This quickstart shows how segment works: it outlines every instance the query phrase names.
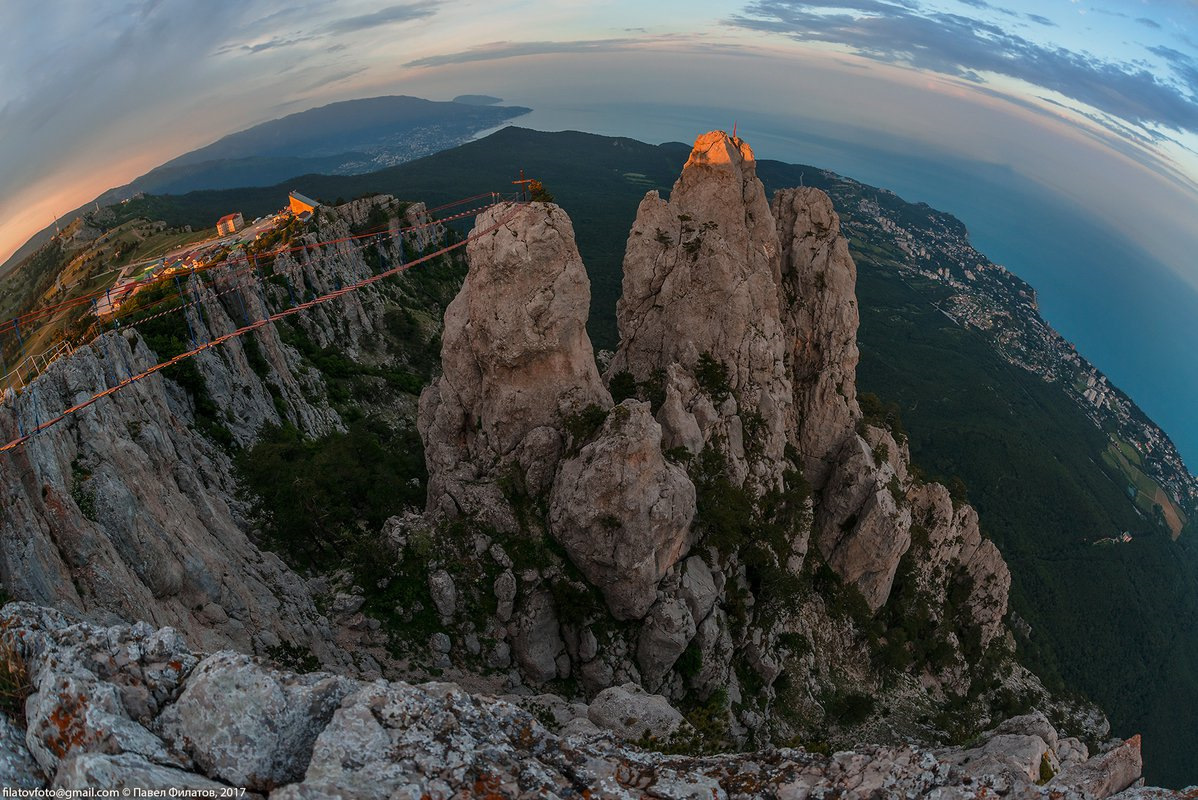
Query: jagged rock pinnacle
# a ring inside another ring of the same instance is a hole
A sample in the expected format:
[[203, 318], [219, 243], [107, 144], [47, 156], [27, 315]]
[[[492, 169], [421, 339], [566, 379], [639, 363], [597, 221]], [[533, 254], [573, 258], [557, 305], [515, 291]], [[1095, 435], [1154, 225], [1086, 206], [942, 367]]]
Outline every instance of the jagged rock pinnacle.
[[830, 198], [817, 188], [801, 187], [778, 191], [771, 203], [783, 249], [780, 290], [783, 319], [789, 345], [788, 358], [798, 406], [803, 410], [798, 427], [798, 446], [806, 479], [817, 489], [823, 486], [829, 467], [828, 460], [854, 431], [861, 414], [856, 397], [857, 335], [859, 316], [855, 292], [856, 270]]
[[[788, 431], [793, 429], [791, 390], [783, 362], [786, 349], [777, 289], [780, 277], [778, 236], [749, 145], [718, 130], [699, 136], [667, 203], [652, 191], [642, 200], [626, 249], [622, 298], [616, 306], [621, 342], [608, 376], [624, 371], [643, 382], [659, 371], [664, 376], [666, 403], [659, 415], [667, 447], [685, 446], [693, 451], [716, 440], [728, 459], [730, 476], [740, 484], [753, 473], [752, 483], [760, 489], [777, 484]], [[752, 444], [763, 455], [751, 464], [746, 452], [746, 419]]]
[[[430, 506], [453, 514], [482, 508], [498, 498], [497, 490], [480, 488], [479, 481], [499, 476], [508, 465], [519, 464], [533, 492], [546, 488], [561, 453], [561, 424], [564, 417], [589, 405], [610, 408], [611, 400], [599, 377], [585, 325], [590, 301], [589, 281], [577, 249], [569, 216], [554, 204], [534, 203], [491, 233], [471, 241], [467, 248], [470, 269], [463, 287], [446, 311], [442, 350], [443, 375], [421, 395], [418, 424], [427, 452]], [[511, 215], [515, 206], [503, 203], [481, 214], [475, 228], [480, 231]]]

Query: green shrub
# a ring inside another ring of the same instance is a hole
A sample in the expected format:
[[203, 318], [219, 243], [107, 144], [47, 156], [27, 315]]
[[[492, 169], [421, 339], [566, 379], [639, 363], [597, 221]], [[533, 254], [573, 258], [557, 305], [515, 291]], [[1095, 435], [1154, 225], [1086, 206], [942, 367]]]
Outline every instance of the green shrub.
[[1054, 777], [1056, 773], [1051, 764], [1048, 757], [1047, 751], [1042, 756], [1039, 768], [1039, 774], [1038, 785], [1044, 785]]
[[704, 352], [699, 356], [695, 369], [695, 377], [701, 389], [710, 397], [718, 402], [730, 397], [732, 392], [727, 365], [714, 358], [709, 352]]
[[256, 333], [250, 333], [240, 338], [248, 364], [259, 378], [264, 378], [269, 374], [270, 366], [261, 349]]
[[18, 651], [8, 642], [0, 641], [0, 712], [22, 728], [26, 728], [25, 715], [26, 700], [34, 691], [24, 659]]
[[267, 544], [278, 551], [294, 565], [306, 568], [341, 561], [354, 540], [363, 535], [375, 537], [385, 520], [407, 507], [423, 505], [427, 477], [419, 435], [407, 427], [394, 431], [378, 420], [365, 419], [352, 423], [345, 433], [338, 432], [313, 440], [304, 438], [290, 423], [264, 430], [257, 444], [237, 456], [236, 465], [243, 489], [254, 503], [255, 516]]
[[720, 450], [717, 442], [711, 442], [690, 462], [690, 473], [696, 488], [698, 517], [706, 536], [705, 541], [723, 553], [732, 553], [751, 538], [756, 512], [751, 494], [742, 487], [737, 486], [728, 479], [726, 460]]
[[876, 703], [872, 696], [858, 692], [844, 691], [839, 691], [834, 693], [825, 701], [824, 706], [829, 718], [842, 725], [849, 726], [857, 725], [865, 721], [873, 712]]
[[784, 632], [777, 637], [777, 642], [780, 647], [789, 651], [792, 657], [799, 657], [811, 651], [811, 646], [809, 641], [806, 636], [800, 633], [790, 632]]
[[280, 642], [280, 644], [268, 647], [266, 651], [267, 657], [277, 665], [283, 669], [302, 674], [319, 671], [322, 665], [320, 661], [309, 648], [298, 645], [292, 642]]
[[700, 673], [703, 663], [702, 652], [697, 639], [691, 641], [675, 663], [674, 668], [684, 679], [692, 679]]
[[669, 754], [694, 755], [709, 755], [727, 751], [731, 744], [728, 722], [728, 700], [726, 691], [722, 688], [712, 693], [708, 700], [684, 710], [685, 723], [676, 734], [663, 742], [646, 735], [635, 743], [641, 748]]
[[613, 398], [614, 403], [618, 404], [626, 399], [638, 397], [638, 388], [634, 377], [629, 371], [623, 370], [613, 375], [610, 381], [609, 388]]
[[96, 498], [95, 491], [86, 485], [92, 476], [90, 472], [84, 469], [76, 458], [72, 463], [72, 480], [70, 492], [73, 499], [81, 514], [87, 519], [93, 522], [97, 521], [96, 510]]
[[690, 450], [684, 446], [678, 446], [664, 450], [664, 455], [667, 460], [679, 464], [688, 464], [694, 457]]
[[354, 225], [350, 227], [351, 234], [356, 236], [368, 233], [385, 231], [388, 227], [392, 218], [390, 212], [381, 205], [376, 204], [372, 206], [365, 221], [359, 225]]
[[564, 422], [566, 431], [571, 436], [571, 445], [574, 450], [579, 449], [596, 434], [606, 419], [607, 413], [603, 408], [595, 404], [590, 404], [583, 409], [567, 417]]
[[890, 430], [895, 437], [901, 441], [905, 439], [907, 435], [901, 419], [901, 410], [897, 403], [886, 403], [874, 393], [861, 393], [857, 399], [863, 416], [862, 423]]
[[638, 395], [650, 404], [652, 413], [656, 414], [664, 403], [666, 395], [665, 381], [666, 375], [664, 369], [654, 369], [646, 380], [638, 384]]

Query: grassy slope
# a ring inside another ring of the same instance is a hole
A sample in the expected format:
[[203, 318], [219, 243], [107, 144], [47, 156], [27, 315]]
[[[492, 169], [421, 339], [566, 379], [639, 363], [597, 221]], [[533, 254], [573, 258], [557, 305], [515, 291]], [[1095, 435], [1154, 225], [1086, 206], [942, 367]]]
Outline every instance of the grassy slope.
[[[1191, 745], [1198, 733], [1198, 561], [1188, 534], [1175, 543], [1136, 512], [1124, 492], [1127, 481], [1102, 463], [1108, 441], [1059, 390], [1002, 361], [979, 334], [959, 329], [932, 307], [938, 285], [907, 285], [885, 265], [891, 254], [880, 248], [856, 249], [862, 310], [860, 387], [902, 404], [916, 459], [934, 476], [960, 475], [966, 482], [985, 529], [996, 540], [1014, 571], [1013, 605], [1032, 626], [1031, 638], [1020, 643], [1026, 660], [1047, 678], [1084, 692], [1107, 709], [1118, 733], [1143, 732], [1149, 781], [1178, 784], [1198, 780], [1198, 759]], [[614, 345], [614, 303], [618, 294], [623, 246], [638, 203], [648, 188], [668, 189], [686, 157], [685, 145], [656, 146], [577, 133], [548, 134], [510, 128], [477, 142], [394, 168], [356, 177], [302, 176], [273, 188], [194, 193], [127, 204], [127, 213], [165, 219], [170, 224], [205, 224], [234, 205], [253, 217], [280, 206], [290, 187], [327, 200], [379, 191], [436, 204], [477, 192], [506, 189], [518, 168], [542, 180], [571, 215], [593, 284], [592, 337], [600, 348]], [[761, 161], [758, 172], [769, 190], [806, 181], [841, 199], [857, 190], [811, 168]], [[1118, 529], [1144, 535], [1130, 545], [1097, 547], [1087, 542]], [[914, 222], [930, 213], [924, 206], [903, 205], [903, 212]], [[897, 198], [882, 196], [886, 204], [902, 204]]]

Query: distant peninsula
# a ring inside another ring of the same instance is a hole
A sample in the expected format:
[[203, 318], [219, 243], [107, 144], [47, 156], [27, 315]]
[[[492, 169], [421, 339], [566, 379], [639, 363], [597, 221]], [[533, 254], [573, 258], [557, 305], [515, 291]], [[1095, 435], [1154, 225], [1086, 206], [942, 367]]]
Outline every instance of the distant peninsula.
[[497, 104], [503, 102], [502, 98], [495, 97], [487, 95], [471, 94], [455, 96], [451, 102], [469, 105], [488, 106]]

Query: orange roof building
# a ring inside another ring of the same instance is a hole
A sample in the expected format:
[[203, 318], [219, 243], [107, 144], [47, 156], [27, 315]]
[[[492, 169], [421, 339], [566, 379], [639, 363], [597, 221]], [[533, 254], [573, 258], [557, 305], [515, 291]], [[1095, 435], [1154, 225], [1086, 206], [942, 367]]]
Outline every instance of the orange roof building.
[[295, 191], [289, 193], [289, 208], [292, 214], [297, 216], [305, 212], [312, 212], [319, 206], [318, 202], [307, 197]]
[[218, 234], [223, 235], [234, 233], [244, 227], [244, 219], [242, 213], [236, 212], [222, 217], [216, 225]]

